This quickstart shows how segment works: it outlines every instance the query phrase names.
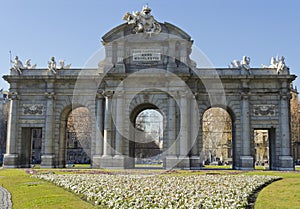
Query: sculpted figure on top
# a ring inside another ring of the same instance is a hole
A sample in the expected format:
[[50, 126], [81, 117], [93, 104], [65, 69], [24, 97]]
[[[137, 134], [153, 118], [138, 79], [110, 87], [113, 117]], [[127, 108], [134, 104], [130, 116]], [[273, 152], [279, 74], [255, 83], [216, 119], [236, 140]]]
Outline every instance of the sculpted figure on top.
[[36, 64], [32, 65], [31, 64], [31, 59], [27, 59], [25, 62], [25, 68], [28, 69], [35, 69], [36, 68]]
[[11, 70], [16, 70], [20, 76], [22, 74], [22, 70], [24, 67], [22, 63], [19, 59], [17, 55], [13, 61], [11, 59], [11, 63], [13, 63], [13, 68], [12, 66]]
[[17, 71], [19, 75], [21, 75], [23, 70], [26, 69], [34, 69], [36, 68], [36, 64], [32, 65], [31, 64], [31, 59], [27, 59], [25, 63], [25, 64], [24, 66], [21, 60], [20, 60], [18, 56], [16, 56], [14, 60], [11, 60], [11, 63], [13, 63], [13, 65], [11, 69], [12, 70], [13, 70]]
[[60, 63], [59, 69], [70, 69], [71, 65], [72, 64], [69, 64], [65, 65], [65, 60], [59, 60], [59, 65]]
[[56, 72], [57, 68], [56, 64], [55, 57], [51, 57], [50, 60], [49, 62], [48, 60], [48, 70], [54, 74], [58, 73]]
[[135, 26], [135, 28], [133, 30], [134, 33], [160, 33], [161, 31], [161, 27], [160, 25], [154, 18], [151, 14], [151, 9], [150, 9], [147, 4], [146, 6], [144, 6], [141, 12], [138, 11], [131, 14], [128, 12], [124, 15], [123, 20], [127, 21], [128, 24], [134, 24]]
[[231, 68], [244, 69], [249, 71], [251, 67], [250, 66], [250, 57], [246, 56], [243, 56], [242, 60], [241, 61], [237, 60], [234, 60], [230, 63], [229, 68]]
[[286, 64], [285, 63], [285, 58], [283, 55], [280, 59], [277, 55], [276, 58], [272, 57], [270, 63], [270, 65], [269, 66], [263, 65], [261, 66], [264, 68], [273, 68], [277, 69], [277, 70], [278, 75], [281, 71], [288, 70], [288, 68]]

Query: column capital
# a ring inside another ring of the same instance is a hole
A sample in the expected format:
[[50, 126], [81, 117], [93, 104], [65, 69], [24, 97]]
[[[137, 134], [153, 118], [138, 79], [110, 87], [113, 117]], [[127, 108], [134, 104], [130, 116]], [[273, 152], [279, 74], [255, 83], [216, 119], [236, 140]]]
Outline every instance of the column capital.
[[169, 99], [174, 99], [175, 100], [179, 98], [179, 96], [178, 91], [173, 90], [168, 92]]
[[8, 94], [9, 99], [14, 100], [20, 99], [19, 98], [19, 96], [17, 92], [9, 92], [9, 96]]
[[45, 92], [45, 97], [48, 99], [54, 99], [55, 93], [56, 92]]
[[98, 89], [96, 93], [96, 98], [100, 99], [104, 98], [104, 91], [102, 89]]
[[181, 97], [187, 97], [188, 96], [188, 92], [184, 90], [180, 90], [179, 92], [178, 90], [178, 96]]
[[241, 94], [240, 95], [242, 100], [248, 100], [249, 98], [249, 94], [246, 92], [241, 92]]
[[283, 100], [290, 100], [291, 98], [291, 94], [289, 93], [281, 93], [280, 95], [280, 99]]
[[115, 92], [116, 96], [119, 97], [123, 97], [124, 95], [124, 91], [122, 90]]
[[110, 98], [113, 96], [114, 92], [112, 91], [104, 91], [103, 94], [105, 97]]

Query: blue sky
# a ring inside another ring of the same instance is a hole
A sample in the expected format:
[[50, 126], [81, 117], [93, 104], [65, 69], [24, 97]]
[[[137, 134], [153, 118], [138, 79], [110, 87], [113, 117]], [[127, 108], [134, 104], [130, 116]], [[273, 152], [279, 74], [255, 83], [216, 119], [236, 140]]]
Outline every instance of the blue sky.
[[[53, 0], [49, 1], [33, 0], [0, 0], [0, 70], [1, 76], [9, 73], [10, 66], [9, 57], [9, 51], [12, 51], [13, 56], [18, 55], [23, 62], [30, 57], [32, 65], [36, 63], [38, 67], [46, 67], [50, 57], [55, 56], [57, 60], [65, 59], [67, 64], [72, 62], [72, 67], [78, 68], [83, 67], [88, 58], [102, 47], [101, 38], [105, 33], [124, 22], [122, 18], [125, 12], [139, 11], [147, 2], [152, 9], [152, 13], [159, 22], [169, 22], [181, 28], [189, 34], [194, 41], [194, 45], [205, 53], [216, 67], [226, 67], [233, 59], [241, 59], [243, 55], [251, 56], [251, 67], [260, 67], [262, 63], [268, 65], [272, 56], [281, 55], [286, 56], [286, 63], [290, 68], [292, 73], [297, 75], [300, 71], [300, 1], [294, 0], [287, 0], [283, 1], [277, 0], [270, 1], [254, 0], [249, 1], [233, 0], [171, 0], [113, 0], [109, 1], [91, 0]], [[8, 89], [8, 84], [1, 78], [0, 88]], [[299, 79], [294, 83], [300, 88]]]

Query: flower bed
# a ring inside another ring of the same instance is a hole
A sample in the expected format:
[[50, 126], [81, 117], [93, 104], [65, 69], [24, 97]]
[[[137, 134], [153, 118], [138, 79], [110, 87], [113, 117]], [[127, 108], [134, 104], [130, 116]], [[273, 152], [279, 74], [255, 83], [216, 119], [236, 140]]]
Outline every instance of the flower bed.
[[82, 196], [89, 201], [104, 208], [236, 208], [245, 208], [248, 204], [248, 198], [257, 189], [279, 178], [278, 177], [264, 176], [228, 175], [201, 175], [179, 176], [158, 175], [154, 176], [130, 175], [113, 175], [103, 174], [99, 175], [85, 174], [39, 174], [35, 177], [46, 180]]

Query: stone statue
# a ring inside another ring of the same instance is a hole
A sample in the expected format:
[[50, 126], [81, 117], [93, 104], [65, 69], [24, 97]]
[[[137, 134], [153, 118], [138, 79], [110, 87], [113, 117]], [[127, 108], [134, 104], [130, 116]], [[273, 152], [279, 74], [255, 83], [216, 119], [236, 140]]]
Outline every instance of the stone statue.
[[285, 63], [285, 58], [283, 55], [278, 62], [277, 69], [277, 73], [281, 72], [279, 71], [287, 70], [288, 68]]
[[241, 65], [239, 60], [234, 60], [229, 64], [229, 68], [240, 68]]
[[243, 58], [241, 62], [241, 67], [247, 70], [250, 70], [250, 57], [244, 56], [243, 57]]
[[19, 74], [19, 75], [22, 74], [22, 69], [24, 68], [22, 63], [19, 59], [17, 55], [14, 60], [13, 62], [11, 59], [11, 63], [13, 63], [12, 70], [16, 70]]
[[29, 59], [25, 61], [25, 67], [24, 65], [25, 69], [35, 69], [36, 68], [36, 64], [32, 65], [31, 65], [30, 61], [31, 63], [31, 59]]
[[277, 70], [278, 75], [281, 71], [288, 70], [288, 68], [286, 64], [285, 63], [285, 58], [283, 55], [279, 60], [279, 58], [277, 55], [276, 58], [272, 57], [270, 63], [270, 65], [269, 66], [263, 65], [261, 66], [264, 68], [273, 68], [277, 69]]
[[146, 6], [144, 6], [141, 12], [134, 12], [131, 14], [128, 12], [124, 15], [123, 20], [127, 21], [128, 24], [134, 24], [135, 26], [135, 28], [133, 30], [133, 32], [138, 33], [160, 33], [161, 31], [161, 27], [160, 25], [154, 18], [151, 14], [151, 9], [150, 9], [147, 4]]
[[51, 57], [49, 62], [48, 63], [48, 70], [55, 74], [57, 73], [56, 70], [57, 69], [56, 64], [55, 57]]
[[273, 56], [271, 59], [270, 66], [268, 67], [273, 68], [277, 68], [277, 62], [275, 58]]
[[246, 56], [243, 56], [242, 60], [241, 61], [237, 60], [234, 60], [230, 63], [229, 68], [231, 68], [244, 69], [249, 71], [251, 67], [250, 66], [250, 57]]
[[59, 69], [70, 69], [71, 65], [72, 64], [65, 65], [65, 61], [63, 60], [59, 60], [60, 65]]

